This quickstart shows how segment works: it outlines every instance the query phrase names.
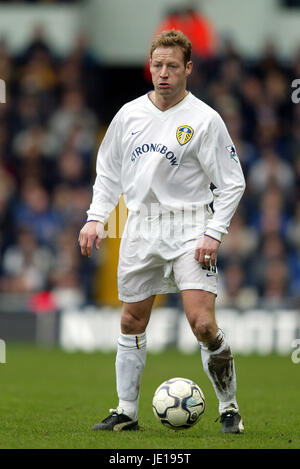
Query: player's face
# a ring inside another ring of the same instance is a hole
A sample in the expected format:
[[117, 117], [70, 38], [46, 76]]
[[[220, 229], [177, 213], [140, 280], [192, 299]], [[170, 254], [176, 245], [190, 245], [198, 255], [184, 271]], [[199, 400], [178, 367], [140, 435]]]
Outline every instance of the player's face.
[[168, 97], [180, 97], [185, 92], [186, 86], [186, 82], [188, 75], [190, 75], [192, 68], [192, 62], [188, 62], [185, 66], [183, 51], [178, 47], [159, 47], [153, 51], [150, 63], [150, 70], [152, 75], [152, 79], [155, 91], [159, 96], [167, 98]]

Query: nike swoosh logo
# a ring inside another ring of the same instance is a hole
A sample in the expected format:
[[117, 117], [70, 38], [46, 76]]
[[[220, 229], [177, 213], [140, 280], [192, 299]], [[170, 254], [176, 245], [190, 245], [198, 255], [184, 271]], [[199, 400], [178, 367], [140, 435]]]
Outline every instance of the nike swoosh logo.
[[206, 274], [207, 277], [214, 277], [214, 274]]
[[141, 131], [137, 131], [135, 132], [131, 132], [131, 135], [134, 135], [140, 132]]

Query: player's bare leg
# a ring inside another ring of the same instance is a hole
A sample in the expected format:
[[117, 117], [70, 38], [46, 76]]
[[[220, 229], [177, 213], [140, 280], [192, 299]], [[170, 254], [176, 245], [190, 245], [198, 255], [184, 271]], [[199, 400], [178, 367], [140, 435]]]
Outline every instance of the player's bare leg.
[[134, 430], [138, 429], [138, 410], [140, 382], [146, 359], [146, 328], [149, 321], [155, 296], [152, 296], [142, 301], [134, 303], [123, 303], [121, 318], [121, 332], [118, 341], [118, 345], [116, 359], [116, 374], [117, 390], [119, 401], [117, 409], [110, 409], [110, 415], [99, 424], [94, 426], [94, 430], [111, 430], [115, 431]]
[[205, 371], [212, 383], [219, 401], [219, 411], [221, 418], [222, 427], [221, 431], [224, 433], [241, 433], [244, 431], [242, 420], [238, 412], [238, 407], [236, 399], [236, 379], [234, 361], [230, 348], [226, 340], [223, 332], [218, 327], [215, 316], [215, 295], [210, 292], [202, 290], [185, 290], [181, 292], [185, 312], [193, 332], [197, 339], [201, 347], [201, 353], [203, 365]]

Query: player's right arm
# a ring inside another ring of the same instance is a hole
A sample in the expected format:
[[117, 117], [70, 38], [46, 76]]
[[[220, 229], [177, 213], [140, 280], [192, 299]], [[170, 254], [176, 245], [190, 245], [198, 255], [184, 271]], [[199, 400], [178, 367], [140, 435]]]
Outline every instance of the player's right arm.
[[86, 256], [91, 257], [94, 244], [95, 242], [95, 247], [97, 250], [100, 248], [100, 244], [103, 238], [104, 228], [104, 224], [98, 221], [89, 221], [84, 225], [79, 234], [78, 240], [81, 250], [82, 255]]
[[91, 256], [94, 243], [97, 250], [99, 249], [102, 238], [103, 238], [104, 226], [110, 214], [117, 204], [122, 191], [121, 184], [121, 163], [120, 140], [121, 131], [120, 112], [113, 119], [100, 146], [97, 157], [96, 169], [97, 173], [93, 189], [93, 195], [91, 204], [87, 212], [87, 222], [83, 227], [80, 232], [78, 241], [80, 245], [82, 255], [86, 255]]

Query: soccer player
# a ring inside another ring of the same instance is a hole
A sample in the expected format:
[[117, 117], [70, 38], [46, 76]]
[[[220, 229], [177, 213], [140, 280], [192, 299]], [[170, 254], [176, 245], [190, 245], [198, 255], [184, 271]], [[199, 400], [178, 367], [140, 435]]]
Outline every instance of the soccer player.
[[[191, 42], [181, 31], [169, 30], [161, 33], [153, 40], [150, 53], [150, 66], [154, 90], [124, 105], [114, 117], [101, 144], [97, 159], [97, 174], [93, 190], [93, 197], [88, 213], [87, 222], [80, 231], [79, 240], [82, 254], [91, 256], [94, 244], [99, 249], [106, 221], [123, 193], [129, 212], [120, 247], [118, 271], [118, 286], [119, 298], [122, 302], [121, 330], [117, 345], [116, 364], [116, 377], [118, 404], [102, 422], [94, 426], [94, 430], [138, 430], [138, 411], [140, 382], [146, 359], [146, 329], [156, 294], [180, 291], [186, 316], [200, 346], [203, 366], [214, 387], [219, 403], [221, 433], [242, 433], [244, 429], [236, 398], [236, 377], [233, 357], [223, 331], [218, 328], [215, 316], [215, 300], [217, 293], [217, 277], [216, 260], [218, 248], [245, 189], [245, 181], [235, 147], [219, 114], [186, 90], [187, 78], [192, 73]], [[211, 182], [216, 187], [212, 193]]]

